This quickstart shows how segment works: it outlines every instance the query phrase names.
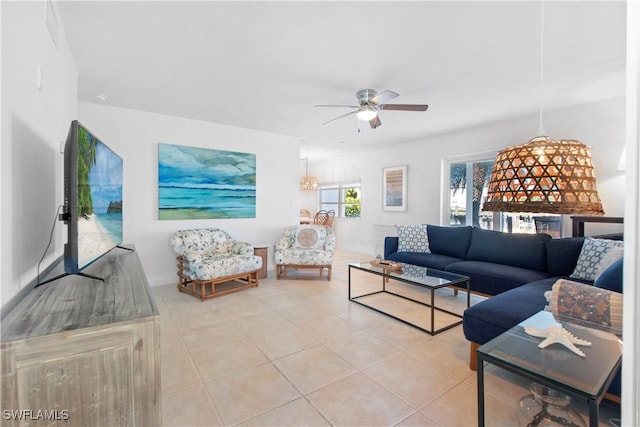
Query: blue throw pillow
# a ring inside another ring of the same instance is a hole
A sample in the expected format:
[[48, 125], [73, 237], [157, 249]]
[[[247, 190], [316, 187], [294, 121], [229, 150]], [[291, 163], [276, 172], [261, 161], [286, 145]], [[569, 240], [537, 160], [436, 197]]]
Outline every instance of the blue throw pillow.
[[623, 259], [618, 259], [601, 274], [594, 283], [596, 287], [613, 291], [621, 293], [623, 292]]

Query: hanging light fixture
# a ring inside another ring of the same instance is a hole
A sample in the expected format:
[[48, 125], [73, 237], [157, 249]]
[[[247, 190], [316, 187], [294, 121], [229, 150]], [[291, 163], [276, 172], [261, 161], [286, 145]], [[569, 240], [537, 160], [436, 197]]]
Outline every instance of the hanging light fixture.
[[305, 158], [305, 176], [301, 177], [300, 182], [300, 190], [305, 191], [314, 191], [318, 189], [318, 181], [316, 177], [308, 175], [308, 158]]
[[542, 124], [543, 61], [544, 57], [544, 1], [541, 1], [541, 62], [540, 85], [539, 136], [524, 144], [509, 147], [498, 153], [491, 173], [487, 196], [482, 208], [483, 211], [603, 215], [604, 211], [596, 187], [596, 180], [590, 152], [587, 146], [577, 140], [551, 140], [547, 137]]

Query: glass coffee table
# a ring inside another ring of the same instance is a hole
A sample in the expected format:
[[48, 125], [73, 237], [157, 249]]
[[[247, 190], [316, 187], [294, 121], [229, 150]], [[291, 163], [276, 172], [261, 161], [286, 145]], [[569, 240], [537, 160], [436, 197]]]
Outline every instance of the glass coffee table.
[[[432, 335], [445, 331], [462, 323], [462, 314], [443, 307], [436, 307], [435, 291], [447, 287], [453, 287], [456, 296], [459, 288], [466, 292], [466, 308], [470, 306], [469, 277], [429, 268], [403, 263], [395, 263], [396, 267], [392, 268], [388, 266], [374, 265], [370, 262], [349, 263], [349, 291], [348, 296], [349, 300], [374, 310], [408, 324]], [[379, 276], [380, 280], [372, 282], [368, 281], [365, 286], [360, 286], [358, 291], [352, 285], [352, 270], [361, 271], [371, 275]], [[402, 287], [397, 285], [396, 281], [409, 286]], [[425, 314], [424, 307], [430, 307], [429, 313]], [[435, 312], [440, 313], [437, 320]]]
[[[622, 353], [621, 331], [567, 317], [555, 315], [546, 311], [540, 311], [477, 349], [478, 426], [484, 426], [484, 362], [492, 364], [557, 390], [587, 401], [589, 409], [589, 426], [598, 426], [598, 407], [620, 366]], [[538, 348], [538, 344], [544, 339], [528, 335], [524, 330], [524, 326], [533, 326], [541, 329], [560, 325], [577, 337], [591, 342], [591, 346], [579, 346], [585, 357], [578, 356], [562, 345], [555, 343], [543, 349]]]

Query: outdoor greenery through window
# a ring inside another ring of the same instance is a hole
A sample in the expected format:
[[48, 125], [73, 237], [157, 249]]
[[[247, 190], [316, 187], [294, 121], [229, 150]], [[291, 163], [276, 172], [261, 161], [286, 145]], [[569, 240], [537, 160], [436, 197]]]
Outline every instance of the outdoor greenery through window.
[[486, 196], [489, 180], [493, 164], [493, 160], [485, 160], [450, 164], [450, 204], [449, 221], [450, 225], [471, 225], [487, 229], [493, 229], [493, 213], [481, 211], [481, 204]]
[[331, 185], [321, 186], [319, 193], [321, 210], [334, 210], [339, 217], [360, 217], [361, 211], [361, 188], [359, 183], [357, 184]]

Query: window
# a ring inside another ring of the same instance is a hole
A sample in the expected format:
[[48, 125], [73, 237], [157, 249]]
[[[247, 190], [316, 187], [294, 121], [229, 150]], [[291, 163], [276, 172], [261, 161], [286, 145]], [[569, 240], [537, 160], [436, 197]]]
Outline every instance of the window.
[[447, 211], [448, 225], [471, 225], [487, 229], [493, 229], [494, 217], [493, 213], [481, 211], [481, 205], [486, 195], [490, 176], [493, 165], [493, 157], [489, 160], [482, 159], [467, 161], [457, 161], [449, 162], [448, 172], [449, 176], [446, 192], [450, 202], [446, 205]]
[[320, 210], [334, 210], [339, 217], [360, 217], [361, 211], [361, 188], [359, 183], [356, 184], [332, 185], [321, 186], [319, 191], [320, 205]]
[[561, 215], [545, 215], [526, 213], [494, 212], [482, 211], [482, 203], [486, 197], [489, 180], [495, 156], [491, 154], [480, 154], [482, 155], [445, 160], [445, 181], [443, 223], [451, 225], [471, 225], [477, 227], [515, 233], [533, 233], [540, 232], [549, 234], [553, 237], [561, 237]]

